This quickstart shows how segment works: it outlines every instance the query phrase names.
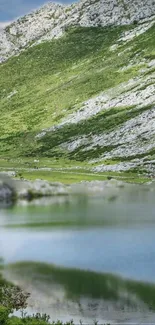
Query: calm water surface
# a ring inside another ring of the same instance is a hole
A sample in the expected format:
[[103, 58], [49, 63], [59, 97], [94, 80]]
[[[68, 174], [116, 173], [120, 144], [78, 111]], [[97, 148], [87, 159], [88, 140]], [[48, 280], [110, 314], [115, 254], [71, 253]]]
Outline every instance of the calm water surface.
[[95, 271], [115, 273], [119, 274], [123, 276], [139, 280], [140, 279], [155, 282], [155, 225], [145, 226], [147, 225], [134, 228], [129, 226], [127, 228], [121, 227], [111, 227], [88, 229], [51, 229], [35, 231], [35, 230], [11, 230], [1, 232], [0, 237], [1, 235], [0, 243], [1, 241], [0, 255], [4, 257], [6, 262], [9, 263], [26, 260], [27, 261], [34, 261], [45, 262], [67, 267], [72, 267]]
[[7, 263], [27, 260], [51, 263], [67, 267], [73, 267], [96, 271], [117, 273], [123, 276], [136, 279], [141, 279], [155, 282], [155, 192], [147, 190], [141, 186], [136, 189], [132, 190], [132, 188], [125, 192], [123, 188], [117, 198], [113, 197], [107, 200], [101, 196], [97, 197], [84, 196], [69, 198], [54, 198], [54, 202], [47, 201], [45, 205], [42, 203], [38, 205], [33, 204], [29, 205], [17, 206], [7, 210], [0, 210], [0, 254]]
[[19, 205], [9, 209], [1, 210], [0, 215], [0, 254], [4, 259], [5, 263], [12, 263], [24, 261], [46, 263], [60, 267], [64, 267], [70, 269], [93, 271], [97, 273], [111, 274], [117, 277], [122, 277], [128, 281], [141, 281], [146, 284], [150, 282], [154, 288], [155, 280], [155, 193], [154, 189], [146, 186], [142, 187], [139, 186], [135, 188], [130, 187], [127, 191], [122, 189], [118, 195], [112, 195], [105, 199], [102, 195], [93, 197], [85, 195], [67, 198], [56, 198], [51, 201], [41, 201], [36, 204], [24, 205]]

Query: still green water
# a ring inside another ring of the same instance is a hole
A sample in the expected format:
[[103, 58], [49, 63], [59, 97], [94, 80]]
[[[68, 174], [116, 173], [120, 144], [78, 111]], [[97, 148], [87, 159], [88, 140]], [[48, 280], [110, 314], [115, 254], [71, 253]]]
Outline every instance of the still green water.
[[82, 194], [66, 197], [57, 197], [50, 199], [44, 199], [28, 204], [20, 204], [8, 209], [1, 209], [0, 216], [0, 254], [6, 263], [6, 277], [22, 285], [24, 289], [28, 288], [32, 295], [29, 307], [30, 312], [37, 310], [49, 313], [55, 319], [83, 319], [88, 322], [92, 319], [128, 322], [141, 321], [141, 319], [151, 322], [155, 320], [155, 222], [155, 196], [154, 185], [148, 186], [130, 186], [126, 189], [120, 189], [118, 193], [110, 192], [106, 197], [100, 194], [92, 195]]

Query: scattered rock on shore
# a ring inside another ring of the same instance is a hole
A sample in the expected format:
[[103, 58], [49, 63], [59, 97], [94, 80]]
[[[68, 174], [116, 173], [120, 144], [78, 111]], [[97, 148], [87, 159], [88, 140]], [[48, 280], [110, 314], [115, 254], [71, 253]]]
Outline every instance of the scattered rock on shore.
[[16, 192], [11, 179], [5, 175], [4, 174], [0, 174], [0, 208], [1, 206], [4, 207], [5, 205], [9, 205], [12, 204], [16, 197]]
[[19, 199], [25, 199], [30, 200], [41, 197], [45, 197], [59, 195], [66, 195], [68, 194], [68, 190], [67, 186], [61, 183], [55, 182], [50, 182], [38, 179], [33, 182], [29, 181], [16, 181], [16, 183], [17, 195]]

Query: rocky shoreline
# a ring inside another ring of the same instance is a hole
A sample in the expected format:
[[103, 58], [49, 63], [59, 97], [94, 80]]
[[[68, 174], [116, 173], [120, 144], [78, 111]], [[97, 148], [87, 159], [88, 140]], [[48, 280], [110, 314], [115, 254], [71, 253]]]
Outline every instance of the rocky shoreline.
[[[136, 184], [130, 184], [120, 180], [112, 179], [102, 181], [98, 180], [90, 181], [82, 181], [78, 183], [69, 184], [65, 184], [58, 182], [50, 182], [45, 180], [37, 179], [34, 181], [16, 179], [12, 179], [8, 176], [4, 174], [0, 174], [0, 207], [6, 207], [18, 202], [34, 202], [35, 200], [48, 199], [56, 197], [83, 196], [101, 196], [109, 200], [120, 197], [124, 191], [124, 190], [129, 192], [137, 189], [142, 185]], [[154, 183], [151, 181], [146, 183], [144, 187], [149, 191], [153, 190], [155, 186], [149, 186]]]

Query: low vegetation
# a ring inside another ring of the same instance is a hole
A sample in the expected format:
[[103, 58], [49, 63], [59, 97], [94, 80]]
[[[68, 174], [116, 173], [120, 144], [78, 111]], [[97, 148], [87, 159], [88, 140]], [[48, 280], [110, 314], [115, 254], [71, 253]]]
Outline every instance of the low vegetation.
[[[24, 179], [28, 180], [33, 181], [37, 179], [45, 180], [53, 182], [60, 182], [66, 184], [78, 183], [82, 181], [90, 181], [97, 180], [101, 181], [113, 179], [121, 180], [121, 181], [133, 183], [138, 183], [142, 184], [150, 181], [150, 177], [146, 176], [141, 173], [136, 169], [131, 172], [101, 172], [93, 172], [91, 169], [100, 163], [90, 163], [86, 161], [78, 161], [60, 158], [40, 157], [37, 156], [37, 160], [31, 157], [27, 157], [13, 158], [0, 159], [0, 172], [12, 172], [15, 179]], [[104, 160], [104, 164], [108, 165], [117, 163], [120, 160]]]
[[[98, 158], [118, 147], [107, 144], [104, 147], [97, 145], [87, 151], [85, 145], [80, 145], [76, 150], [68, 151], [63, 144], [79, 137], [84, 136], [89, 137], [114, 130], [128, 121], [153, 107], [146, 105], [139, 107], [132, 105], [128, 107], [114, 107], [106, 111], [102, 111], [96, 115], [77, 124], [69, 124], [46, 134], [42, 139], [34, 137], [44, 129], [58, 124], [71, 113], [78, 111], [83, 102], [100, 93], [136, 77], [147, 76], [152, 73], [154, 68], [148, 69], [147, 62], [154, 59], [154, 41], [155, 30], [154, 25], [144, 33], [126, 42], [119, 41], [125, 32], [134, 30], [137, 26], [98, 27], [84, 28], [80, 27], [68, 29], [63, 37], [31, 47], [16, 57], [13, 57], [6, 62], [0, 65], [0, 108], [1, 112], [0, 125], [0, 153], [2, 158], [29, 157], [47, 157], [74, 161], [78, 165], [94, 158]], [[110, 48], [115, 44], [119, 45], [114, 50]]]
[[[45, 325], [49, 324], [49, 320], [49, 316], [45, 314], [42, 314], [38, 313], [31, 316], [26, 315], [26, 313], [22, 313], [20, 318], [15, 316], [10, 316], [10, 309], [6, 307], [0, 306], [0, 324], [3, 325]], [[64, 323], [60, 321], [55, 321], [57, 322], [50, 322], [50, 324], [55, 325], [74, 325], [74, 323], [75, 322], [71, 321]]]

